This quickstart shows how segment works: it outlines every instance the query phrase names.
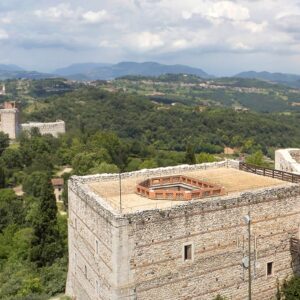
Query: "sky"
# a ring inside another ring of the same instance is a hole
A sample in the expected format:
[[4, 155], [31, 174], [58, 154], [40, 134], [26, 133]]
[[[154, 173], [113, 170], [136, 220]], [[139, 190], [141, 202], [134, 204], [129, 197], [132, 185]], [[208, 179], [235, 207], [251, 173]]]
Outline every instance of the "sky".
[[226, 1], [212, 0], [94, 0], [77, 1], [37, 0], [0, 0], [0, 64], [16, 64], [27, 69], [42, 71], [49, 71], [75, 63], [91, 62], [112, 63], [123, 61], [154, 61], [169, 64], [184, 64], [201, 68], [211, 74], [220, 75], [229, 75], [248, 70], [295, 73], [300, 75], [300, 0], [231, 0]]

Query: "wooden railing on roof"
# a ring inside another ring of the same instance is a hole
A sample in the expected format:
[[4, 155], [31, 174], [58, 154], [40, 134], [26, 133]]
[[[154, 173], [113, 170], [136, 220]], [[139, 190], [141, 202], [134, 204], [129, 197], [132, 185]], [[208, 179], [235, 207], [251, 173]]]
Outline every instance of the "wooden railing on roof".
[[248, 172], [263, 176], [270, 177], [277, 179], [294, 183], [300, 183], [300, 175], [289, 172], [282, 171], [270, 168], [267, 168], [249, 164], [240, 161], [239, 165], [239, 169]]

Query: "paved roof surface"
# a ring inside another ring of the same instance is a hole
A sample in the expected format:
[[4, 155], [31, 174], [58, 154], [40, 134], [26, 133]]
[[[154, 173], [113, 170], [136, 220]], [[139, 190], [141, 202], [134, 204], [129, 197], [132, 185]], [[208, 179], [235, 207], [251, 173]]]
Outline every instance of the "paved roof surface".
[[[179, 173], [175, 172], [171, 175], [184, 175], [219, 185], [225, 188], [226, 195], [246, 191], [281, 185], [288, 183], [275, 179], [261, 176], [230, 168], [219, 168], [217, 169], [213, 169], [181, 172]], [[148, 177], [139, 176], [141, 177], [127, 178], [122, 180], [122, 204], [123, 212], [132, 212], [142, 210], [157, 208], [166, 208], [187, 202], [184, 201], [153, 200], [143, 197], [135, 193], [135, 189], [136, 185]], [[107, 181], [93, 182], [86, 183], [89, 189], [104, 199], [115, 209], [119, 209], [120, 205], [120, 188], [118, 180], [111, 180]], [[207, 198], [196, 200], [199, 201], [207, 200]]]

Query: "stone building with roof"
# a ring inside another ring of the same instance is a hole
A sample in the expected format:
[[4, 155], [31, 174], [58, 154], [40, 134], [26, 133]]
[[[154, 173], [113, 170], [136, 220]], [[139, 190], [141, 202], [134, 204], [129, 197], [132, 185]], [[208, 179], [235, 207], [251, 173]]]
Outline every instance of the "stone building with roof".
[[61, 202], [62, 200], [62, 196], [64, 189], [64, 179], [62, 178], [52, 178], [51, 181], [53, 188], [55, 197], [57, 202]]
[[268, 171], [264, 170], [265, 176], [254, 174], [241, 170], [241, 165], [235, 161], [222, 162], [189, 166], [188, 165], [139, 171], [121, 174], [107, 174], [79, 177], [74, 175], [69, 182], [69, 242], [69, 266], [66, 293], [78, 300], [114, 300], [125, 299], [154, 300], [213, 299], [219, 294], [230, 299], [248, 299], [249, 270], [245, 261], [249, 260], [249, 235], [248, 226], [244, 221], [245, 216], [251, 215], [250, 253], [251, 278], [252, 286], [252, 299], [273, 299], [276, 295], [278, 284], [298, 271], [299, 264], [300, 188], [299, 184], [281, 180], [286, 179], [283, 173], [273, 171], [273, 178], [267, 177]]

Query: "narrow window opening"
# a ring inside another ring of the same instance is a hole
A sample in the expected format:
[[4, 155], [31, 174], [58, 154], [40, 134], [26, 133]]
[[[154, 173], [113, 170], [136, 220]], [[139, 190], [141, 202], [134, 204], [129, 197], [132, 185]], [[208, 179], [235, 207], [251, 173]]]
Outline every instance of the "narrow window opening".
[[87, 277], [87, 267], [85, 265], [84, 270], [84, 275], [86, 279]]
[[99, 244], [97, 239], [96, 241], [96, 254], [100, 253], [99, 252]]
[[77, 255], [78, 254], [74, 253], [74, 262], [75, 272], [76, 274], [77, 266]]
[[77, 221], [76, 217], [74, 221], [75, 225], [75, 230], [77, 230]]
[[96, 293], [98, 296], [99, 292], [99, 284], [97, 280], [96, 281]]
[[184, 258], [185, 262], [187, 260], [191, 260], [192, 258], [192, 245], [185, 245], [184, 248]]
[[267, 276], [269, 276], [273, 275], [273, 262], [269, 262], [268, 264], [267, 262]]

